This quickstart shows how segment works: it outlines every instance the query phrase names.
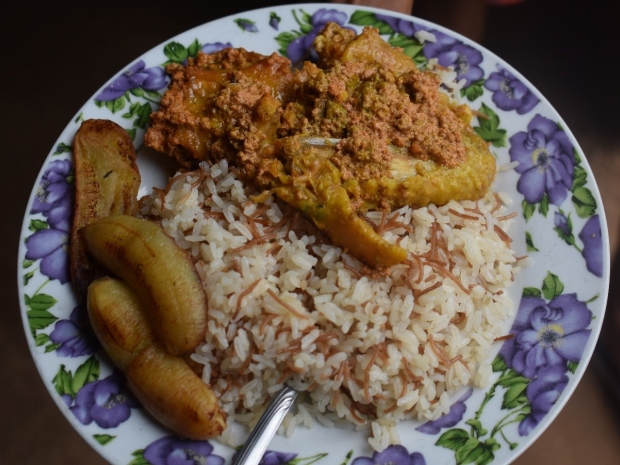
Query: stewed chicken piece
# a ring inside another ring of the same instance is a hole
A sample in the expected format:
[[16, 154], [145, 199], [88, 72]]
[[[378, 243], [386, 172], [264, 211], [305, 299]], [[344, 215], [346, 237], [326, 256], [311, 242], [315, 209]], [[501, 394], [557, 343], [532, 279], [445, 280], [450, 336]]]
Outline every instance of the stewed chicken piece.
[[495, 159], [485, 142], [471, 128], [472, 111], [466, 106], [453, 103], [440, 89], [440, 78], [431, 72], [419, 70], [402, 51], [387, 44], [374, 28], [366, 28], [360, 35], [331, 22], [315, 40], [314, 46], [319, 58], [318, 63], [306, 62], [295, 69], [287, 59], [275, 54], [268, 56], [232, 48], [190, 59], [186, 66], [170, 64], [171, 84], [163, 97], [160, 110], [151, 114], [151, 125], [145, 136], [146, 145], [176, 157], [183, 166], [190, 168], [202, 161], [214, 162], [225, 159], [238, 171], [242, 179], [276, 195], [302, 212], [336, 244], [372, 268], [386, 268], [407, 259], [405, 250], [381, 237], [360, 215], [370, 209], [388, 210], [406, 205], [446, 204], [449, 200], [480, 199], [493, 182], [496, 170]]

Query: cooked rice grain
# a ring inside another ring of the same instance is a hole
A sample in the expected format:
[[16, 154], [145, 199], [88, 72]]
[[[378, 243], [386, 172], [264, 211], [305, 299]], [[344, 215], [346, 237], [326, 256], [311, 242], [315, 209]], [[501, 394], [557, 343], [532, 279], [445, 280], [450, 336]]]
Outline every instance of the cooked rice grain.
[[[370, 430], [369, 444], [378, 451], [399, 440], [394, 426], [403, 419], [433, 420], [450, 410], [450, 396], [465, 385], [487, 386], [491, 376], [489, 355], [514, 307], [506, 291], [520, 266], [510, 247], [509, 227], [515, 218], [504, 211], [505, 196], [489, 194], [485, 199], [417, 209], [401, 208], [385, 216], [380, 212], [368, 212], [368, 219], [383, 228], [383, 237], [406, 248], [411, 259], [392, 268], [387, 276], [370, 276], [358, 261], [331, 245], [291, 209], [270, 197], [264, 204], [256, 204], [224, 161], [211, 167], [204, 163], [199, 170], [180, 176], [163, 191], [144, 199], [142, 214], [158, 218], [166, 232], [191, 254], [209, 299], [209, 323], [205, 341], [191, 357], [205, 366], [202, 379], [213, 387], [230, 419], [253, 427], [269, 399], [285, 383], [306, 394], [296, 413], [288, 414], [279, 431], [290, 436], [297, 425], [312, 427], [315, 421], [327, 426], [353, 425]], [[236, 437], [229, 430], [220, 439], [235, 446]]]

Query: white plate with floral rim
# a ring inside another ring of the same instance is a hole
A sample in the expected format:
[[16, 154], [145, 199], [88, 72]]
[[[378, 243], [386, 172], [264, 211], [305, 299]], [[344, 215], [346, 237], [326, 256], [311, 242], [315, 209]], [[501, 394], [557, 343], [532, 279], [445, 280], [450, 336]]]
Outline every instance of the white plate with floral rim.
[[[489, 388], [469, 389], [457, 395], [448, 414], [430, 423], [403, 422], [398, 429], [402, 443], [374, 453], [366, 441], [367, 432], [322, 427], [300, 428], [289, 438], [276, 436], [261, 463], [267, 465], [349, 464], [353, 465], [488, 464], [510, 463], [545, 430], [572, 394], [592, 354], [602, 324], [609, 283], [609, 243], [602, 202], [586, 158], [560, 116], [529, 82], [501, 59], [468, 39], [432, 23], [384, 10], [343, 5], [327, 8], [322, 4], [302, 4], [254, 10], [223, 18], [182, 33], [139, 57], [107, 82], [81, 109], [59, 137], [44, 164], [32, 192], [23, 223], [18, 261], [19, 291], [23, 320], [31, 351], [45, 385], [68, 420], [92, 447], [112, 464], [230, 464], [235, 450], [214, 441], [190, 441], [176, 436], [152, 420], [128, 394], [123, 377], [114, 370], [90, 331], [84, 306], [72, 290], [67, 269], [67, 244], [73, 205], [73, 170], [71, 141], [82, 120], [90, 118], [109, 118], [127, 129], [140, 149], [150, 112], [156, 108], [168, 81], [163, 69], [166, 63], [183, 61], [201, 50], [207, 52], [233, 45], [266, 54], [276, 51], [296, 61], [306, 55], [317, 32], [330, 20], [359, 31], [366, 25], [375, 26], [389, 43], [401, 47], [422, 68], [433, 58], [442, 66], [453, 69], [462, 85], [459, 98], [487, 117], [474, 120], [475, 131], [489, 143], [500, 164], [518, 160], [519, 165], [498, 175], [496, 184], [513, 199], [512, 209], [520, 214], [518, 223], [511, 232], [517, 254], [529, 254], [533, 264], [518, 276], [510, 291], [518, 312], [508, 331], [516, 336], [498, 345]], [[142, 149], [138, 154], [143, 180], [140, 195], [165, 182], [167, 174], [161, 161]]]

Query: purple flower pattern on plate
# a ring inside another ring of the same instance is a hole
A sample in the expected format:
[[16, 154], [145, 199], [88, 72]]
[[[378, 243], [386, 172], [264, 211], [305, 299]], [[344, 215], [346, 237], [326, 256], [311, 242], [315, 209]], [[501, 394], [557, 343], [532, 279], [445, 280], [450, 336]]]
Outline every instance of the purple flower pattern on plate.
[[414, 37], [416, 33], [422, 30], [429, 30], [411, 21], [404, 19], [388, 15], [380, 14], [376, 14], [375, 16], [378, 21], [384, 22], [390, 26], [394, 32], [402, 34], [407, 37]]
[[[308, 457], [299, 457], [298, 453], [271, 450], [267, 450], [263, 455], [258, 465], [295, 465], [304, 463], [309, 465], [320, 460], [329, 454], [321, 453]], [[238, 450], [232, 457], [232, 463], [236, 462], [238, 454]]]
[[453, 427], [461, 421], [466, 411], [467, 407], [465, 403], [474, 390], [470, 388], [456, 401], [451, 405], [450, 409], [447, 413], [436, 420], [429, 421], [416, 428], [417, 431], [427, 434], [438, 434], [443, 429]]
[[[529, 295], [517, 318], [522, 325], [513, 329], [516, 338], [506, 341], [498, 361], [506, 359], [496, 386], [498, 392], [524, 388], [514, 403], [508, 403], [497, 413], [511, 415], [505, 423], [498, 423], [498, 432], [511, 422], [518, 421], [518, 434], [525, 437], [541, 424], [572, 379], [571, 372], [582, 357], [591, 332], [588, 327], [590, 311], [575, 295], [563, 291], [551, 298]], [[547, 118], [541, 103], [540, 114], [531, 119], [525, 132], [512, 135], [510, 155], [512, 160], [525, 161], [515, 170], [520, 176], [518, 189], [528, 202], [537, 199], [541, 190], [551, 204], [559, 207], [572, 191], [573, 204], [553, 211], [552, 225], [564, 241], [573, 235], [571, 213], [586, 221], [577, 235], [583, 246], [580, 250], [589, 273], [601, 277], [604, 272], [604, 249], [601, 219], [596, 212], [596, 204], [586, 186], [588, 175], [584, 169], [579, 173], [579, 160], [567, 134], [554, 122]], [[424, 59], [437, 58], [441, 65], [454, 67], [466, 86], [474, 84], [489, 92], [485, 95], [503, 112], [512, 112], [515, 117], [525, 115], [540, 103], [537, 97], [505, 67], [500, 66], [484, 80], [481, 70], [483, 54], [457, 39], [409, 20], [377, 14], [376, 18], [388, 25], [395, 33], [413, 39], [407, 45], [420, 46], [417, 64], [424, 64]], [[52, 160], [33, 194], [31, 215], [42, 215], [45, 219], [23, 235], [25, 260], [41, 261], [36, 271], [62, 284], [68, 284], [66, 259], [73, 200], [72, 167], [70, 160]], [[81, 423], [98, 425], [107, 431], [129, 420], [131, 411], [137, 405], [124, 389], [123, 381], [116, 373], [102, 380], [93, 372], [85, 383], [77, 386], [77, 392], [58, 392]], [[47, 350], [45, 357], [78, 357], [92, 353], [87, 343], [80, 311], [55, 307], [55, 297], [40, 293], [41, 286], [24, 292], [25, 308], [42, 308], [68, 313], [56, 320], [48, 339], [56, 350]], [[466, 417], [471, 399], [463, 396], [439, 419], [421, 426], [417, 431], [429, 434], [453, 434], [463, 422], [471, 428], [467, 440], [472, 448], [464, 458], [481, 463], [489, 463], [500, 444], [479, 425], [487, 398], [473, 417]], [[152, 442], [142, 452], [151, 464], [223, 464], [224, 460], [208, 441], [191, 441], [166, 435]], [[133, 95], [141, 95], [146, 99], [154, 94], [131, 92], [139, 89], [156, 92], [164, 88], [168, 82], [160, 64], [139, 60], [96, 96], [102, 101]], [[330, 20], [343, 25], [358, 12], [344, 8], [342, 10], [319, 8], [299, 20], [295, 9], [292, 14], [302, 28], [284, 51], [305, 58], [318, 31]], [[405, 447], [393, 445], [381, 452], [356, 454], [353, 465], [378, 465], [384, 463], [409, 465], [425, 463], [423, 454], [417, 452], [409, 453]], [[304, 461], [294, 453], [270, 451], [263, 458], [262, 465], [280, 465]], [[220, 40], [187, 48], [190, 57], [198, 50], [210, 53], [232, 45], [225, 37]], [[414, 44], [420, 31], [432, 32], [438, 41]], [[280, 29], [280, 16], [277, 20], [270, 16], [269, 29]], [[253, 16], [249, 16], [248, 23], [241, 26], [246, 31], [252, 31]], [[454, 444], [436, 444], [441, 447], [450, 447], [459, 456]], [[92, 355], [76, 372], [96, 358]], [[61, 143], [70, 148], [70, 140]], [[59, 373], [67, 371], [61, 366]]]
[[[493, 371], [501, 373], [499, 377], [487, 392], [485, 398], [473, 417], [464, 423], [470, 428], [453, 428], [443, 433], [437, 441], [437, 445], [454, 450], [459, 463], [480, 458], [479, 464], [493, 461], [495, 451], [502, 447], [496, 436], [502, 437], [512, 449], [518, 445], [508, 440], [503, 430], [509, 425], [518, 423], [517, 431], [520, 436], [527, 436], [551, 410], [569, 382], [569, 372], [574, 370], [582, 357], [591, 333], [592, 311], [573, 293], [564, 293], [564, 285], [558, 277], [549, 271], [540, 288], [525, 288], [515, 320], [509, 332], [510, 337], [506, 340], [493, 364]], [[503, 388], [502, 410], [507, 411], [490, 431], [482, 426], [483, 413], [490, 400], [498, 393]]]
[[560, 211], [554, 213], [554, 225], [556, 230], [561, 237], [566, 238], [570, 237], [572, 234], [572, 229], [568, 221], [568, 219], [564, 213]]
[[202, 52], [207, 54], [214, 53], [223, 49], [232, 47], [232, 44], [230, 42], [224, 43], [220, 42], [216, 42], [214, 43], [210, 43], [204, 44], [201, 48]]
[[234, 21], [242, 31], [245, 31], [254, 33], [258, 32], [258, 27], [257, 27], [255, 22], [251, 20], [242, 18], [241, 18], [234, 20]]
[[510, 138], [510, 148], [509, 152], [511, 160], [519, 163], [515, 170], [521, 175], [517, 184], [517, 189], [529, 204], [540, 203], [545, 195], [552, 204], [559, 206], [564, 202], [572, 186], [575, 161], [573, 154], [573, 147], [567, 135], [554, 121], [538, 114], [529, 123], [526, 131], [519, 132]]
[[71, 227], [74, 194], [73, 187], [73, 165], [69, 159], [51, 161], [42, 176], [34, 197], [30, 213], [35, 214], [40, 213], [46, 218], [47, 224], [36, 228], [35, 232], [26, 239], [26, 260], [41, 260], [40, 269], [42, 274], [53, 280], [57, 280], [64, 284], [69, 282], [68, 263], [68, 233]]
[[139, 88], [150, 91], [158, 91], [166, 87], [168, 82], [163, 68], [158, 66], [147, 68], [143, 60], [139, 60], [116, 78], [96, 96], [96, 100], [105, 102], [114, 100], [123, 96], [127, 92]]
[[603, 240], [599, 215], [597, 214], [590, 217], [579, 234], [579, 237], [583, 243], [583, 247], [582, 254], [585, 260], [587, 270], [598, 277], [603, 277]]
[[562, 209], [558, 209], [554, 214], [554, 229], [560, 238], [569, 245], [574, 247], [583, 257], [585, 261], [586, 269], [591, 273], [598, 277], [602, 277], [603, 273], [603, 246], [600, 219], [599, 215], [595, 214], [589, 217], [578, 236], [584, 246], [580, 248], [573, 233], [573, 225], [570, 213], [567, 216]]
[[62, 319], [56, 322], [55, 327], [49, 335], [50, 340], [54, 343], [58, 345], [56, 351], [59, 357], [78, 357], [92, 354], [99, 349], [100, 345], [91, 327], [85, 305], [81, 304], [74, 308], [69, 319]]
[[418, 452], [409, 453], [407, 449], [400, 445], [390, 445], [387, 448], [380, 452], [374, 452], [372, 457], [357, 457], [352, 461], [351, 465], [427, 465], [423, 455]]
[[436, 41], [426, 43], [424, 49], [424, 53], [427, 59], [437, 58], [439, 65], [446, 67], [452, 67], [457, 75], [457, 80], [465, 80], [464, 87], [469, 86], [484, 77], [484, 73], [480, 65], [483, 60], [483, 56], [480, 51], [443, 32], [432, 30], [431, 32], [435, 35]]
[[295, 453], [283, 452], [269, 450], [265, 452], [259, 464], [260, 465], [285, 465], [289, 463], [299, 455]]
[[539, 371], [558, 365], [566, 367], [568, 362], [576, 362], [580, 360], [591, 332], [588, 328], [591, 322], [592, 314], [585, 303], [578, 300], [575, 294], [562, 294], [547, 302], [543, 298], [526, 296], [522, 297], [517, 316], [511, 330], [515, 337], [505, 342], [500, 352], [508, 366], [527, 378], [533, 379]]
[[518, 431], [521, 436], [528, 435], [550, 411], [569, 381], [568, 374], [581, 359], [591, 334], [592, 313], [584, 302], [580, 301], [574, 293], [562, 294], [564, 286], [556, 275], [548, 273], [541, 292], [545, 298], [534, 295], [523, 295], [517, 316], [510, 331], [515, 336], [503, 345], [500, 354], [509, 370], [521, 375], [523, 379], [512, 377], [511, 386], [525, 387], [524, 393], [529, 407], [520, 417]]
[[569, 380], [566, 374], [566, 368], [560, 365], [557, 365], [546, 369], [538, 371], [537, 378], [528, 384], [526, 391], [526, 396], [531, 406], [531, 411], [519, 424], [518, 431], [521, 436], [528, 436], [532, 431], [549, 412], [567, 385]]
[[40, 270], [42, 274], [54, 280], [58, 280], [62, 284], [68, 283], [70, 279], [68, 265], [68, 246], [69, 236], [66, 231], [55, 229], [43, 229], [36, 232], [27, 238], [25, 243], [27, 251], [25, 257], [28, 260], [41, 260], [40, 265]]
[[529, 112], [540, 102], [537, 96], [531, 91], [508, 70], [498, 65], [498, 71], [490, 74], [484, 85], [485, 88], [493, 92], [492, 97], [493, 102], [502, 110], [507, 111], [515, 111], [521, 115]]
[[316, 59], [316, 56], [312, 56], [311, 50], [314, 39], [327, 23], [334, 22], [342, 26], [347, 22], [348, 15], [342, 11], [331, 9], [321, 8], [315, 12], [312, 16], [306, 19], [307, 23], [303, 23], [296, 17], [297, 20], [305, 34], [298, 34], [298, 37], [291, 41], [286, 48], [286, 56], [290, 59], [292, 63], [298, 63], [304, 60], [311, 59]]
[[[479, 97], [482, 93], [480, 86], [483, 82], [484, 72], [481, 66], [483, 55], [479, 50], [450, 35], [433, 28], [427, 27], [412, 21], [384, 14], [373, 14], [374, 20], [370, 21], [368, 15], [362, 14], [354, 14], [352, 22], [359, 25], [371, 25], [390, 34], [388, 41], [391, 45], [400, 47], [420, 65], [431, 59], [436, 59], [438, 64], [444, 67], [453, 69], [457, 76], [456, 81], [463, 81], [463, 93], [472, 101]], [[467, 87], [474, 89], [466, 92]], [[418, 54], [421, 50], [423, 59]], [[388, 30], [384, 30], [387, 24]]]
[[130, 418], [132, 408], [138, 407], [138, 403], [125, 386], [124, 378], [116, 372], [106, 378], [85, 384], [77, 393], [69, 408], [81, 424], [88, 425], [93, 422], [103, 429], [115, 428]]
[[51, 228], [69, 232], [71, 225], [74, 193], [73, 188], [73, 166], [70, 160], [65, 159], [61, 160], [55, 160], [50, 163], [41, 178], [37, 192], [33, 199], [30, 214], [42, 213], [47, 220]]
[[270, 16], [269, 24], [274, 30], [278, 30], [279, 28], [279, 24], [281, 20], [281, 19], [276, 13], [272, 12], [271, 11]]
[[213, 454], [214, 448], [209, 441], [203, 441], [183, 439], [175, 436], [165, 436], [153, 442], [146, 447], [143, 453], [144, 458], [150, 465], [224, 465], [225, 461], [220, 455]]

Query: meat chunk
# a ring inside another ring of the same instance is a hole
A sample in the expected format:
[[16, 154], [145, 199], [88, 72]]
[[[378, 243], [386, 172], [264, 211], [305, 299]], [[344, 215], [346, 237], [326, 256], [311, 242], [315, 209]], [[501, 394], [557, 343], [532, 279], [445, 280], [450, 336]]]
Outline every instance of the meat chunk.
[[466, 107], [453, 104], [440, 90], [440, 78], [434, 74], [418, 70], [410, 58], [385, 42], [374, 28], [365, 28], [360, 35], [331, 22], [315, 39], [314, 46], [319, 58], [317, 63], [306, 62], [299, 68], [293, 68], [288, 60], [275, 54], [267, 57], [241, 49], [229, 49], [210, 55], [200, 54], [185, 66], [173, 65], [167, 68], [173, 80], [162, 100], [161, 109], [153, 114], [145, 139], [147, 145], [176, 157], [183, 166], [191, 167], [203, 160], [214, 161], [225, 159], [238, 170], [242, 178], [261, 189], [272, 190], [283, 200], [302, 211], [337, 244], [373, 267], [389, 267], [407, 256], [398, 246], [389, 244], [357, 216], [358, 211], [371, 208], [388, 209], [405, 205], [422, 206], [432, 203], [442, 204], [449, 200], [478, 199], [487, 191], [495, 176], [495, 158], [469, 125], [471, 113]]

